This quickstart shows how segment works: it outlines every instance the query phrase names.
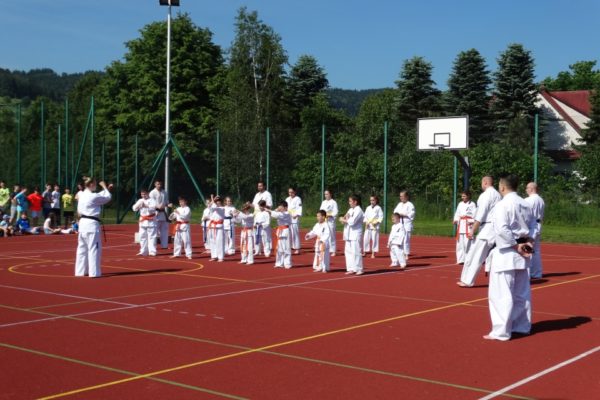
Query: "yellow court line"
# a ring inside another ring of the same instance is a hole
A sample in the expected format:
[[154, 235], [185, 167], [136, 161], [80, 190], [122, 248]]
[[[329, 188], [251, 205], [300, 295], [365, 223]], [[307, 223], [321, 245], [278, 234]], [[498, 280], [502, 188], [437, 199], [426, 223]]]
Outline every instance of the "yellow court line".
[[[308, 341], [337, 334], [399, 320], [411, 317], [471, 304], [489, 299], [487, 297], [466, 301], [419, 311], [352, 326], [282, 342], [234, 353], [227, 355], [199, 361], [157, 371], [141, 375], [137, 377], [132, 377], [87, 387], [82, 388], [45, 397], [41, 400], [58, 398], [89, 391], [133, 381], [198, 366], [225, 360], [276, 348]], [[544, 288], [553, 287], [595, 278], [600, 277], [600, 274], [558, 283], [546, 285], [532, 289], [537, 290]]]

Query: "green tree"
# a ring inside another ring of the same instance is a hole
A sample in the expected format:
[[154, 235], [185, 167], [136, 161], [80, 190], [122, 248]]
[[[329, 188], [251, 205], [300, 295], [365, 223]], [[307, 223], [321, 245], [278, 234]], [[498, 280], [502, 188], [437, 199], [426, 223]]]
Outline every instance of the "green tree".
[[447, 112], [453, 115], [469, 115], [469, 139], [472, 145], [474, 145], [486, 139], [490, 135], [489, 116], [489, 104], [490, 100], [489, 89], [491, 82], [485, 61], [479, 52], [475, 48], [459, 53], [454, 62], [452, 73], [448, 81], [448, 90], [446, 98], [446, 102]]
[[579, 61], [569, 65], [569, 71], [562, 71], [558, 73], [556, 78], [546, 77], [542, 83], [547, 90], [554, 91], [579, 90], [589, 90], [600, 85], [600, 70], [593, 70], [597, 63], [594, 59], [594, 61]]
[[311, 100], [318, 94], [324, 91], [329, 85], [325, 71], [318, 63], [315, 57], [308, 55], [301, 55], [291, 69], [289, 75], [287, 82], [287, 89], [289, 100], [291, 104], [293, 112], [297, 112], [299, 117], [300, 111], [306, 106], [310, 104]]
[[[223, 135], [224, 153], [222, 178], [226, 187], [240, 197], [249, 196], [255, 187], [256, 180], [265, 178], [266, 170], [266, 129], [270, 128], [272, 133], [270, 146], [271, 164], [283, 167], [275, 169], [272, 181], [276, 182], [278, 176], [288, 173], [286, 158], [291, 136], [281, 125], [286, 113], [283, 95], [286, 87], [285, 68], [287, 56], [281, 44], [281, 38], [271, 27], [259, 19], [256, 11], [250, 12], [244, 7], [239, 10], [235, 24], [236, 34], [229, 52], [229, 64], [223, 78], [223, 95], [218, 99], [219, 109], [219, 126]], [[248, 156], [239, 157], [243, 154]]]
[[[140, 37], [126, 43], [127, 50], [123, 61], [114, 61], [106, 70], [106, 74], [99, 87], [98, 105], [100, 129], [114, 138], [115, 128], [123, 128], [122, 148], [124, 155], [122, 176], [133, 177], [133, 147], [135, 134], [139, 133], [140, 157], [140, 171], [145, 175], [164, 143], [166, 75], [166, 41], [167, 27], [165, 22], [154, 22], [145, 26], [140, 32]], [[221, 69], [223, 62], [220, 48], [212, 42], [212, 32], [195, 25], [187, 14], [179, 14], [172, 22], [171, 63], [171, 131], [186, 160], [197, 173], [196, 178], [205, 183], [212, 174], [206, 165], [213, 165], [213, 151], [206, 146], [214, 136], [214, 109], [211, 100], [213, 82]], [[173, 186], [176, 192], [183, 192], [189, 181], [180, 163], [174, 162]], [[132, 189], [132, 177], [126, 184]]]
[[433, 68], [432, 64], [421, 57], [416, 56], [404, 62], [400, 75], [400, 79], [396, 81], [398, 89], [397, 94], [397, 103], [400, 120], [410, 125], [415, 125], [417, 118], [424, 117], [433, 116], [441, 110], [440, 105], [440, 91], [434, 87], [435, 83], [431, 76]]
[[581, 133], [582, 138], [585, 143], [576, 147], [581, 153], [581, 157], [577, 162], [575, 168], [583, 178], [582, 183], [587, 190], [597, 190], [600, 185], [600, 85], [591, 96], [591, 106], [592, 106], [590, 118], [586, 128]]
[[531, 129], [528, 136], [521, 128], [523, 121], [532, 127], [532, 117], [538, 111], [535, 104], [537, 92], [537, 88], [534, 79], [534, 61], [530, 51], [526, 50], [521, 44], [512, 44], [498, 57], [498, 69], [495, 75], [494, 99], [491, 105], [491, 110], [497, 130], [501, 139], [513, 145], [523, 145], [523, 141], [530, 141]]

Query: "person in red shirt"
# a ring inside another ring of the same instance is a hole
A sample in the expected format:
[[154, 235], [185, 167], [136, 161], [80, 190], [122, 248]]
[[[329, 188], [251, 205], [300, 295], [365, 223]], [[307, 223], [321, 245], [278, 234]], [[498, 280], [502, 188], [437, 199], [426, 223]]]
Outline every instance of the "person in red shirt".
[[38, 226], [38, 221], [42, 211], [42, 207], [43, 197], [41, 196], [39, 187], [36, 186], [34, 189], [34, 192], [27, 196], [27, 200], [29, 201], [30, 205], [29, 210], [31, 211], [32, 223], [33, 226]]

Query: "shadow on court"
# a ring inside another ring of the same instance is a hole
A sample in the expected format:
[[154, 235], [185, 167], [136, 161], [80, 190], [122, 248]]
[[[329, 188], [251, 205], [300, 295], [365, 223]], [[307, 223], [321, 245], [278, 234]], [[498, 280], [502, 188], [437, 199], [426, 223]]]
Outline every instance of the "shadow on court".
[[546, 332], [573, 329], [577, 328], [581, 325], [591, 322], [593, 320], [589, 317], [585, 316], [576, 316], [567, 318], [551, 320], [539, 321], [532, 324], [531, 334], [536, 334]]
[[103, 273], [102, 277], [128, 276], [143, 275], [147, 275], [159, 273], [170, 273], [179, 272], [183, 270], [179, 268], [169, 268], [167, 269], [146, 270], [136, 271], [113, 272]]
[[569, 272], [563, 272], [545, 273], [543, 274], [543, 278], [558, 277], [567, 276], [578, 275], [582, 273], [578, 271], [571, 271]]

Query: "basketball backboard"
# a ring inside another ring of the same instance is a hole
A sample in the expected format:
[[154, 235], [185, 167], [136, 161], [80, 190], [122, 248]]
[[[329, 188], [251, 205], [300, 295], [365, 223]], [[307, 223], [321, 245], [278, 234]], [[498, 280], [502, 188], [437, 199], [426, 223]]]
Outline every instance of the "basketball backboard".
[[438, 150], [442, 149], [451, 150], [461, 150], [468, 149], [468, 116], [457, 116], [453, 117], [419, 118], [417, 124], [417, 150]]

